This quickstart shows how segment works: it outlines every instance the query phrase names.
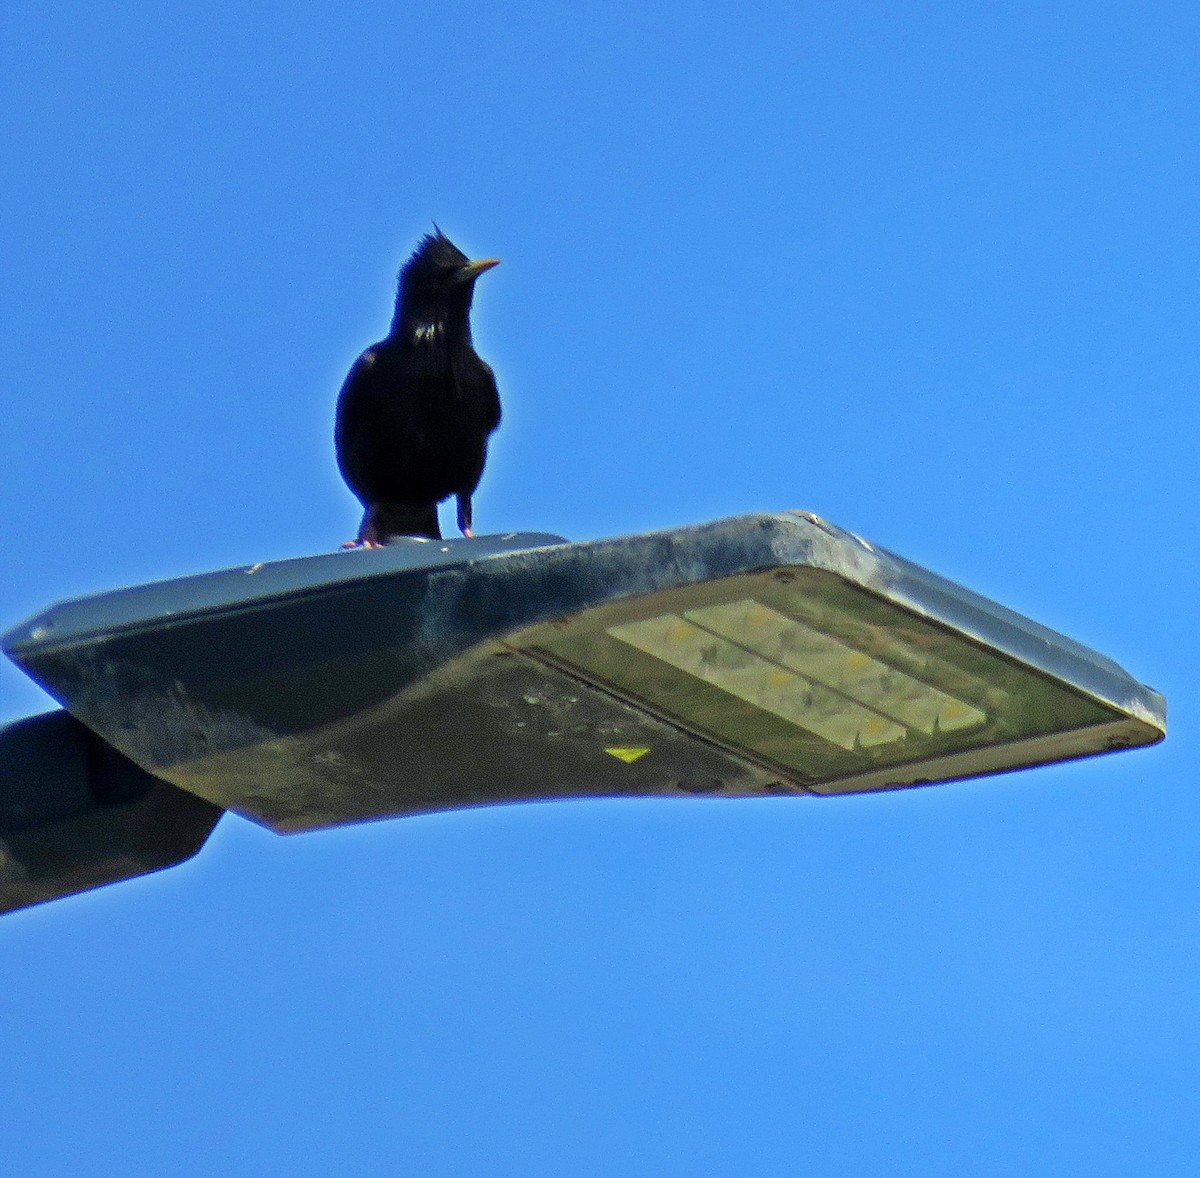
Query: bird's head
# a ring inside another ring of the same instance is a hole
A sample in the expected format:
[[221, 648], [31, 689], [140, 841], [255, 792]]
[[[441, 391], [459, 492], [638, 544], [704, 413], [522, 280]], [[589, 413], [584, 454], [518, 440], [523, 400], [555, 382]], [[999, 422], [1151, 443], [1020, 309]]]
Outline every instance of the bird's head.
[[398, 318], [440, 321], [448, 314], [461, 314], [464, 318], [470, 306], [475, 281], [482, 273], [498, 264], [500, 259], [484, 259], [472, 261], [435, 226], [435, 232], [424, 236], [400, 273], [398, 309]]

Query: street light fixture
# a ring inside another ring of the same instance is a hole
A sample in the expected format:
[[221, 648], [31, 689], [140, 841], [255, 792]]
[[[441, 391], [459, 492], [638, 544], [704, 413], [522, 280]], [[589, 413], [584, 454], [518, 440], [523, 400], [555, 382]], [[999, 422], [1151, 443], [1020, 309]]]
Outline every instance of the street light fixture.
[[541, 534], [457, 541], [403, 540], [383, 550], [341, 553], [208, 574], [57, 605], [7, 634], [5, 651], [90, 731], [151, 781], [284, 832], [469, 805], [588, 796], [695, 796], [830, 795], [899, 788], [1015, 769], [1155, 742], [1165, 735], [1165, 701], [1108, 659], [805, 512], [740, 517], [671, 531], [574, 544]]

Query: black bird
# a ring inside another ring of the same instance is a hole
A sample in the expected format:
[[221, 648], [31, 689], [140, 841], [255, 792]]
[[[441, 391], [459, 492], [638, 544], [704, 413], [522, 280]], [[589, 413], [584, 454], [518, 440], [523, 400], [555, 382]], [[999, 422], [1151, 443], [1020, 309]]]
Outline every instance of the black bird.
[[480, 274], [498, 264], [498, 259], [470, 260], [435, 225], [435, 232], [425, 236], [401, 271], [395, 313], [389, 335], [363, 352], [351, 369], [338, 397], [335, 434], [337, 460], [342, 476], [366, 510], [355, 543], [374, 548], [394, 534], [441, 538], [436, 505], [453, 494], [457, 499], [457, 523], [464, 536], [472, 536], [472, 498], [485, 465], [488, 437], [499, 426], [501, 408], [493, 370], [474, 351], [468, 319], [475, 283]]

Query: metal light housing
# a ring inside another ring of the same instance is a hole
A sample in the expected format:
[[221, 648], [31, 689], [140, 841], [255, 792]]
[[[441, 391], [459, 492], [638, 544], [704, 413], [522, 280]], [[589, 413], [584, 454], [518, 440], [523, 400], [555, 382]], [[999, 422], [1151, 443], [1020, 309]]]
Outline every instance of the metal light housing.
[[1165, 735], [1165, 700], [1105, 657], [805, 512], [740, 517], [657, 533], [575, 544], [541, 534], [418, 542], [206, 574], [56, 606], [8, 633], [5, 651], [86, 726], [152, 778], [281, 832], [463, 806], [569, 797], [831, 795], [923, 785], [1154, 743]]

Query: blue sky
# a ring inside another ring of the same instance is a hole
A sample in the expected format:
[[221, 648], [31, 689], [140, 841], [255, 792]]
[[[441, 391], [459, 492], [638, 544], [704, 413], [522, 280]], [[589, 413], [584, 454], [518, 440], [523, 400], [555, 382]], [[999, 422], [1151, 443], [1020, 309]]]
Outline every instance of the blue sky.
[[[4, 182], [0, 187], [0, 367], [4, 404], [2, 627], [58, 599], [197, 571], [327, 551], [354, 532], [359, 515], [332, 462], [332, 401], [355, 354], [387, 329], [397, 268], [434, 218], [469, 254], [504, 259], [477, 288], [475, 342], [497, 370], [506, 414], [475, 504], [477, 531], [546, 530], [582, 540], [790, 506], [812, 510], [1099, 649], [1169, 696], [1172, 734], [1158, 749], [941, 788], [837, 801], [601, 801], [450, 813], [283, 839], [230, 815], [188, 865], [0, 920], [0, 1137], [7, 1166], [24, 1175], [297, 1174], [543, 1175], [1194, 1174], [1200, 1167], [1200, 869], [1197, 865], [1195, 391], [1200, 373], [1200, 15], [1185, 3], [840, 4], [560, 5], [334, 3], [255, 6], [16, 3], [0, 30]], [[39, 688], [0, 666], [0, 719], [48, 707]]]

